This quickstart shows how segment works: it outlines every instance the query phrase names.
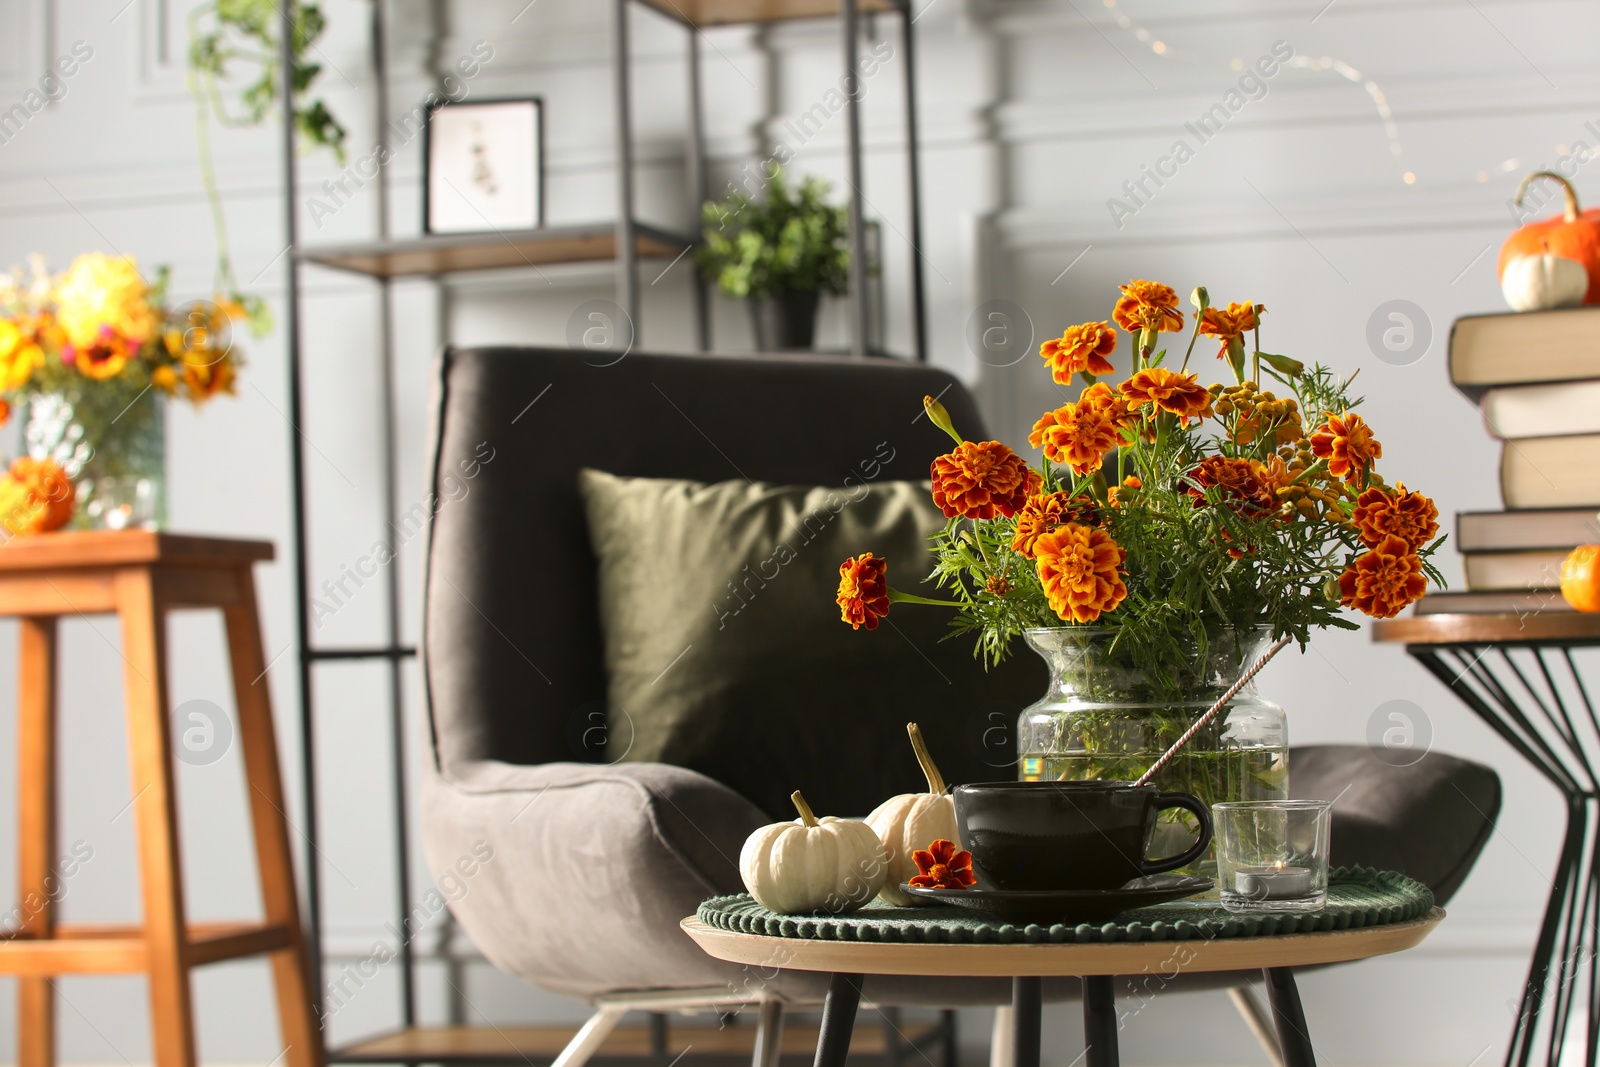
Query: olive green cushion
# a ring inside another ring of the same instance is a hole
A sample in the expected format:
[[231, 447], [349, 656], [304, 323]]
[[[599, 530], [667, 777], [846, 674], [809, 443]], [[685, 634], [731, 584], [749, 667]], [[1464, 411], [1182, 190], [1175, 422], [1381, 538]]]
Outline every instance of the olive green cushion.
[[733, 788], [775, 818], [793, 817], [788, 794], [799, 788], [819, 814], [862, 815], [892, 794], [925, 788], [904, 731], [907, 721], [919, 721], [949, 782], [1014, 778], [1016, 714], [1044, 691], [1043, 664], [1023, 647], [1000, 669], [988, 673], [973, 656], [970, 636], [944, 640], [953, 613], [942, 608], [900, 604], [876, 630], [854, 630], [841, 620], [835, 599], [840, 561], [868, 550], [888, 559], [892, 585], [929, 594], [920, 583], [933, 566], [927, 537], [945, 523], [923, 483], [885, 482], [844, 489], [634, 478], [584, 470], [580, 478], [599, 575], [610, 719], [606, 759], [664, 762], [697, 770]]

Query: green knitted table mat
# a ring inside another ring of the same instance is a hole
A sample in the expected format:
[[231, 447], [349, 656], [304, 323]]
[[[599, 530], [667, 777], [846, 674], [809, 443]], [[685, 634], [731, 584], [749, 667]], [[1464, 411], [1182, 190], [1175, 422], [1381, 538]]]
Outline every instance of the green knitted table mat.
[[1400, 923], [1425, 915], [1434, 905], [1433, 893], [1424, 884], [1395, 872], [1353, 867], [1332, 870], [1327, 905], [1319, 912], [1230, 914], [1214, 899], [1190, 899], [1133, 909], [1104, 925], [1016, 925], [976, 912], [949, 906], [899, 908], [876, 900], [857, 912], [839, 916], [786, 916], [766, 910], [746, 894], [709, 898], [698, 907], [698, 919], [709, 926], [728, 931], [789, 938], [875, 942], [1003, 943], [1070, 943], [1191, 940], [1317, 932]]

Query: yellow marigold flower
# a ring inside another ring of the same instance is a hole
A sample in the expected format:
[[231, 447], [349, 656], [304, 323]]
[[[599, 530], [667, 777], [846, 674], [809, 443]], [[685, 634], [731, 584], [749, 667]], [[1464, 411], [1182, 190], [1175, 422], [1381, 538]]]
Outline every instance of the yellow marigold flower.
[[1126, 552], [1102, 529], [1070, 523], [1040, 537], [1035, 544], [1035, 567], [1051, 607], [1063, 621], [1082, 623], [1093, 622], [1103, 613], [1114, 610], [1128, 595], [1120, 570]]
[[1025, 462], [1002, 442], [961, 442], [952, 453], [936, 457], [931, 466], [933, 501], [950, 517], [958, 516], [975, 519], [993, 519], [997, 514], [1011, 517], [1026, 503], [1030, 472]]
[[99, 253], [88, 253], [78, 257], [64, 275], [55, 292], [57, 320], [69, 344], [76, 349], [86, 349], [102, 342], [108, 332], [136, 349], [155, 333], [159, 325], [156, 312], [148, 300], [149, 289], [132, 258], [119, 256], [112, 257]]
[[1433, 501], [1422, 494], [1406, 491], [1402, 482], [1395, 491], [1373, 486], [1359, 496], [1352, 516], [1361, 539], [1367, 546], [1376, 546], [1389, 536], [1397, 536], [1415, 550], [1419, 550], [1436, 536], [1439, 530], [1437, 508]]
[[1326, 422], [1311, 436], [1310, 443], [1313, 454], [1328, 461], [1327, 468], [1331, 476], [1355, 483], [1364, 477], [1372, 460], [1382, 457], [1382, 446], [1373, 436], [1370, 428], [1360, 416], [1347, 411], [1339, 415], [1328, 413]]
[[178, 382], [177, 375], [172, 366], [168, 365], [156, 367], [151, 373], [151, 381], [153, 386], [170, 395], [175, 393]]
[[27, 383], [34, 371], [44, 364], [44, 355], [31, 324], [0, 318], [0, 389], [10, 391], [18, 389]]
[[194, 351], [190, 351], [175, 365], [181, 372], [183, 382], [187, 389], [191, 400], [199, 402], [209, 399], [219, 393], [233, 394], [236, 375], [236, 368], [230, 356]]
[[1091, 322], [1068, 327], [1060, 338], [1047, 340], [1041, 344], [1040, 355], [1051, 368], [1053, 378], [1058, 384], [1069, 385], [1074, 375], [1083, 372], [1098, 376], [1112, 373], [1114, 368], [1108, 358], [1117, 346], [1117, 332], [1106, 322]]
[[1339, 576], [1338, 583], [1342, 604], [1376, 618], [1389, 618], [1398, 614], [1403, 608], [1423, 596], [1426, 588], [1426, 579], [1422, 573], [1420, 558], [1402, 538], [1389, 534], [1368, 551], [1355, 559]]
[[1099, 517], [1091, 503], [1085, 502], [1074, 503], [1070, 492], [1060, 491], [1054, 493], [1031, 496], [1017, 516], [1012, 549], [1028, 559], [1034, 558], [1034, 546], [1039, 537], [1069, 522], [1092, 526], [1099, 526]]
[[[1120, 445], [1119, 425], [1109, 405], [1097, 396], [1078, 402], [1070, 402], [1053, 411], [1045, 413], [1035, 424], [1029, 436], [1030, 445], [1040, 448], [1050, 461], [1067, 465], [1081, 476], [1101, 468], [1105, 454]], [[1094, 389], [1105, 389], [1104, 384], [1097, 384]]]
[[1179, 309], [1179, 297], [1175, 290], [1163, 284], [1146, 280], [1134, 280], [1120, 287], [1122, 295], [1114, 306], [1113, 319], [1119, 327], [1131, 332], [1148, 329], [1154, 332], [1174, 332], [1183, 328], [1183, 314]]
[[63, 471], [53, 460], [22, 457], [14, 460], [6, 474], [0, 478], [0, 526], [15, 536], [35, 534], [58, 529], [70, 521], [75, 503], [75, 488]]
[[849, 623], [858, 630], [863, 626], [870, 630], [876, 629], [880, 619], [887, 617], [890, 609], [889, 590], [886, 577], [887, 561], [869, 552], [844, 561], [839, 568], [840, 577], [836, 602], [840, 608], [842, 621]]
[[1122, 395], [1131, 409], [1137, 409], [1147, 404], [1185, 418], [1202, 416], [1210, 409], [1211, 396], [1208, 390], [1199, 384], [1195, 374], [1182, 374], [1159, 367], [1139, 371], [1121, 386]]
[[1242, 345], [1243, 334], [1257, 328], [1259, 324], [1259, 316], [1267, 310], [1262, 304], [1242, 304], [1230, 302], [1226, 308], [1208, 307], [1203, 311], [1199, 328], [1201, 333], [1219, 339], [1218, 359], [1226, 356], [1231, 345], [1237, 342]]

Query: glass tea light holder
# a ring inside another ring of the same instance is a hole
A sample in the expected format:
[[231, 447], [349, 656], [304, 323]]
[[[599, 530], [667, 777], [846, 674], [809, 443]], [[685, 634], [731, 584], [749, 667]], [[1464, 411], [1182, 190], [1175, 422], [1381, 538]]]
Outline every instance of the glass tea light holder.
[[1325, 904], [1327, 895], [1331, 802], [1310, 800], [1220, 802], [1213, 807], [1219, 890], [1223, 907], [1234, 913], [1273, 911], [1319, 911]]

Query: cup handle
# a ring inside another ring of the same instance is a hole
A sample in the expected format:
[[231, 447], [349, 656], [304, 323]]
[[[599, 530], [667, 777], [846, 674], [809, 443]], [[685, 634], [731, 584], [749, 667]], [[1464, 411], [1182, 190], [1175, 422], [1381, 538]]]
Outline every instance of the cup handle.
[[1213, 824], [1208, 807], [1198, 798], [1187, 792], [1160, 793], [1157, 798], [1158, 811], [1173, 808], [1181, 808], [1195, 815], [1200, 825], [1200, 835], [1198, 840], [1191, 848], [1176, 856], [1158, 859], [1145, 859], [1138, 864], [1142, 875], [1148, 875], [1169, 871], [1188, 865], [1204, 854], [1211, 842], [1213, 834]]

